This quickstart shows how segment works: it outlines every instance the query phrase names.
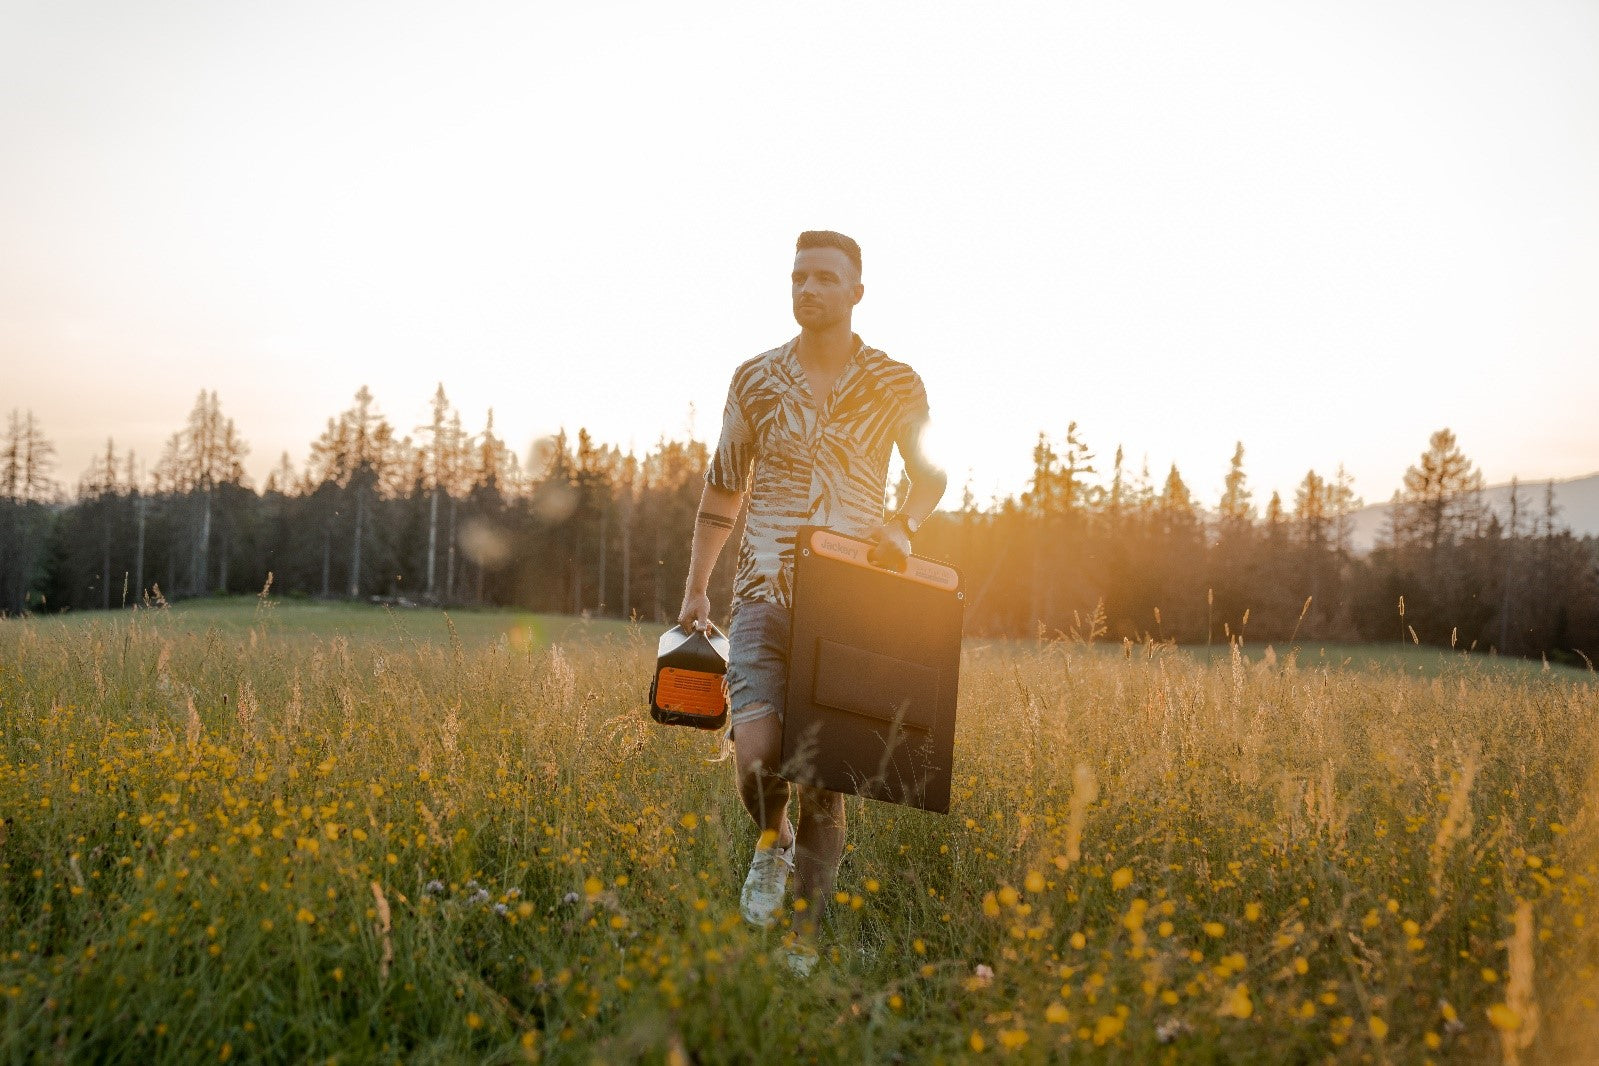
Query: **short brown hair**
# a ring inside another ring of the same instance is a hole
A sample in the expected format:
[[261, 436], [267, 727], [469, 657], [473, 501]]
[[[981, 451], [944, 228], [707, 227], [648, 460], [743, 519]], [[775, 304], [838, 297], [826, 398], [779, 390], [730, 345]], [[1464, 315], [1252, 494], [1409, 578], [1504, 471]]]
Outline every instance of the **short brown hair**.
[[855, 267], [858, 275], [862, 273], [862, 256], [860, 247], [855, 240], [844, 234], [827, 230], [805, 231], [800, 234], [796, 243], [796, 252], [816, 248], [835, 248], [845, 253]]

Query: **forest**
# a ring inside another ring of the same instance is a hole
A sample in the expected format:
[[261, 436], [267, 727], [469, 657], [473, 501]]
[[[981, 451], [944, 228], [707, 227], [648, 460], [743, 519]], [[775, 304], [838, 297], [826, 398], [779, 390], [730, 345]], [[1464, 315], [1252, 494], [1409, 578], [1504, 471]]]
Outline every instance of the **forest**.
[[[214, 392], [202, 392], [149, 471], [112, 441], [70, 488], [54, 478], [54, 447], [32, 412], [11, 411], [0, 444], [0, 614], [120, 608], [200, 596], [255, 593], [459, 606], [493, 606], [669, 622], [679, 604], [708, 447], [701, 441], [660, 439], [642, 456], [597, 441], [585, 430], [538, 441], [524, 460], [495, 432], [492, 409], [480, 431], [468, 432], [441, 384], [430, 401], [431, 421], [408, 435], [397, 430], [365, 386], [332, 418], [298, 468], [286, 452], [258, 489], [244, 470], [249, 448]], [[1061, 436], [1039, 433], [1025, 492], [984, 502], [955, 486], [916, 539], [915, 551], [959, 565], [968, 586], [967, 633], [979, 636], [1188, 643], [1317, 641], [1408, 642], [1582, 664], [1599, 652], [1599, 538], [1575, 536], [1561, 521], [1550, 486], [1516, 489], [1508, 517], [1482, 503], [1483, 477], [1448, 428], [1432, 434], [1391, 501], [1391, 519], [1374, 550], [1355, 551], [1349, 517], [1362, 505], [1344, 471], [1308, 471], [1291, 498], [1255, 499], [1238, 443], [1213, 501], [1201, 498], [1174, 465], [1161, 477], [1128, 462], [1123, 448], [1097, 455], [1072, 422]], [[712, 588], [713, 603], [729, 602], [732, 568], [724, 559]], [[884, 506], [892, 509], [904, 483], [892, 487]]]

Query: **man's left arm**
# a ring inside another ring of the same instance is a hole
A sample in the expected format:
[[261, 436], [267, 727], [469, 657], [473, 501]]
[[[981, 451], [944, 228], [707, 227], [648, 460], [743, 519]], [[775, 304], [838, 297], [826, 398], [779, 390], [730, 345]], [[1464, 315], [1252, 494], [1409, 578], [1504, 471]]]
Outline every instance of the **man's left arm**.
[[947, 487], [947, 474], [934, 458], [928, 455], [925, 444], [930, 421], [923, 406], [916, 416], [908, 420], [895, 442], [903, 461], [910, 488], [898, 511], [875, 532], [872, 539], [906, 556], [910, 554], [911, 529], [918, 529], [935, 510]]

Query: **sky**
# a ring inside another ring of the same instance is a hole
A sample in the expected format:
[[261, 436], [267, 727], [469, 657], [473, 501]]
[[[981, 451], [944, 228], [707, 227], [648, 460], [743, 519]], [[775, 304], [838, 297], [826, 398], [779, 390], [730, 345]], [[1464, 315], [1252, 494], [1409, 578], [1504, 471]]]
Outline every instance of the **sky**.
[[861, 336], [922, 373], [954, 488], [969, 482], [979, 502], [1024, 489], [1037, 434], [1059, 441], [1074, 420], [1105, 474], [1118, 444], [1159, 482], [1173, 462], [1202, 502], [1214, 504], [1236, 440], [1257, 499], [1344, 464], [1367, 503], [1388, 499], [1435, 429], [1448, 425], [1490, 481], [1573, 477], [1599, 469], [1599, 4], [1583, 2], [1109, 3], [594, 3], [98, 2], [0, 0], [0, 412], [32, 409], [58, 450], [57, 478], [71, 487], [109, 436], [152, 464], [202, 389], [213, 389], [253, 450], [248, 465], [258, 486], [284, 450], [298, 468], [318, 432], [366, 384], [400, 432], [415, 431], [439, 382], [474, 431], [493, 408], [496, 432], [526, 458], [535, 439], [564, 428], [642, 452], [662, 435], [715, 438], [731, 370], [795, 334], [786, 283], [799, 230], [837, 228], [862, 243], [866, 294], [853, 320]]

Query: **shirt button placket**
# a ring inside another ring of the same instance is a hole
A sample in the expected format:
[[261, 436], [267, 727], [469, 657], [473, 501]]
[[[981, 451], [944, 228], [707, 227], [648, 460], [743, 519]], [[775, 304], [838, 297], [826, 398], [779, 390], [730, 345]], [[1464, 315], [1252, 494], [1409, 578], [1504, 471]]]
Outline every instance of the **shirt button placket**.
[[815, 516], [821, 513], [821, 503], [818, 473], [818, 461], [821, 439], [825, 424], [819, 415], [809, 446], [810, 470], [809, 492], [810, 498], [810, 513]]

